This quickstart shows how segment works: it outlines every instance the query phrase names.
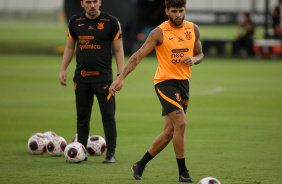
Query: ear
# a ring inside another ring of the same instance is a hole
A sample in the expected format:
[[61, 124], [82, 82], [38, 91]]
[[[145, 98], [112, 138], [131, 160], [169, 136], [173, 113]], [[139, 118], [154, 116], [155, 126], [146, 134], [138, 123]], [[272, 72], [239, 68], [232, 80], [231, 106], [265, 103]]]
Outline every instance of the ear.
[[83, 4], [83, 0], [81, 2], [80, 0], [81, 7], [84, 8]]
[[166, 15], [168, 15], [168, 9], [167, 8], [165, 9]]

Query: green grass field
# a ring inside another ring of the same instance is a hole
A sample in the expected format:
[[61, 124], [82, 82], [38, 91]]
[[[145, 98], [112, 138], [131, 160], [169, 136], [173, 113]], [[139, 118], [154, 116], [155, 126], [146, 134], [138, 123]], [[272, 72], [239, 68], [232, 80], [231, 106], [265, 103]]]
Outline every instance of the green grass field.
[[[153, 88], [153, 77], [158, 64], [154, 57], [146, 57], [140, 65], [125, 80], [123, 90], [117, 93], [117, 111], [116, 115], [118, 132], [118, 143], [116, 152], [117, 162], [109, 165], [102, 164], [103, 156], [89, 156], [89, 161], [78, 164], [65, 163], [65, 157], [52, 157], [46, 153], [42, 155], [33, 155], [28, 151], [27, 142], [30, 136], [37, 132], [53, 131], [66, 139], [69, 144], [76, 131], [74, 92], [72, 81], [73, 72], [75, 67], [74, 59], [68, 70], [68, 86], [64, 87], [59, 84], [58, 78], [62, 57], [61, 55], [0, 54], [0, 153], [1, 157], [0, 170], [0, 183], [108, 183], [127, 184], [136, 183], [153, 184], [176, 183], [178, 179], [178, 171], [172, 144], [170, 143], [167, 148], [149, 163], [143, 175], [143, 181], [133, 181], [130, 167], [143, 156], [153, 141], [163, 130], [164, 120], [161, 114], [161, 107]], [[192, 68], [189, 109], [187, 114], [186, 151], [187, 164], [195, 184], [203, 177], [212, 176], [217, 178], [224, 184], [278, 184], [282, 182], [282, 143], [282, 105], [282, 62], [277, 60], [227, 59], [206, 58], [201, 64]], [[92, 114], [90, 135], [96, 134], [104, 136], [97, 100], [95, 100]]]
[[[0, 21], [0, 53], [40, 53], [47, 54], [54, 53], [54, 48], [66, 45], [67, 37], [67, 23], [45, 22], [46, 21], [38, 22], [25, 22], [17, 21], [19, 22]], [[231, 41], [235, 39], [236, 35], [237, 25], [198, 25], [201, 33], [201, 39], [226, 39]], [[255, 34], [255, 39], [262, 39], [263, 31], [263, 26], [257, 26]], [[228, 43], [227, 48], [228, 52], [232, 44]]]

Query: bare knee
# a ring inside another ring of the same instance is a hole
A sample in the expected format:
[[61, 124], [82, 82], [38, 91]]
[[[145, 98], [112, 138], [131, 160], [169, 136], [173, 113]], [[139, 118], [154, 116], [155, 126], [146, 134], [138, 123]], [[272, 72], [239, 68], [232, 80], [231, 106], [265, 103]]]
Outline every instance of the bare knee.
[[176, 123], [175, 124], [175, 131], [180, 132], [184, 134], [186, 129], [186, 121], [184, 120], [185, 121], [180, 121]]
[[174, 131], [172, 130], [166, 130], [168, 131], [164, 131], [164, 134], [167, 140], [170, 141], [173, 137]]

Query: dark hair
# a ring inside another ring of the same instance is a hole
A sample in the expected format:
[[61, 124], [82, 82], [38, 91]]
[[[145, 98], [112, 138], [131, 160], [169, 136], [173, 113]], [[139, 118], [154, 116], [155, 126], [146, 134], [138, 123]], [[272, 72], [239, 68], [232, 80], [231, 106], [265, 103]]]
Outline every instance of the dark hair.
[[170, 7], [179, 8], [186, 7], [186, 0], [165, 0], [165, 5], [167, 9], [172, 8]]

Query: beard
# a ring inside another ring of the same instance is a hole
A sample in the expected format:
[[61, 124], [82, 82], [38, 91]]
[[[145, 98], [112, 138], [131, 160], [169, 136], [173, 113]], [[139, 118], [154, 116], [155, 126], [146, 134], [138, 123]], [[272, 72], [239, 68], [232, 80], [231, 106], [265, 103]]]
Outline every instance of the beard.
[[184, 20], [185, 16], [184, 16], [178, 24], [172, 17], [168, 16], [170, 21], [177, 26], [183, 25], [182, 24]]
[[90, 16], [96, 16], [98, 12], [98, 11], [91, 12], [92, 10], [87, 11], [89, 12], [85, 12]]

